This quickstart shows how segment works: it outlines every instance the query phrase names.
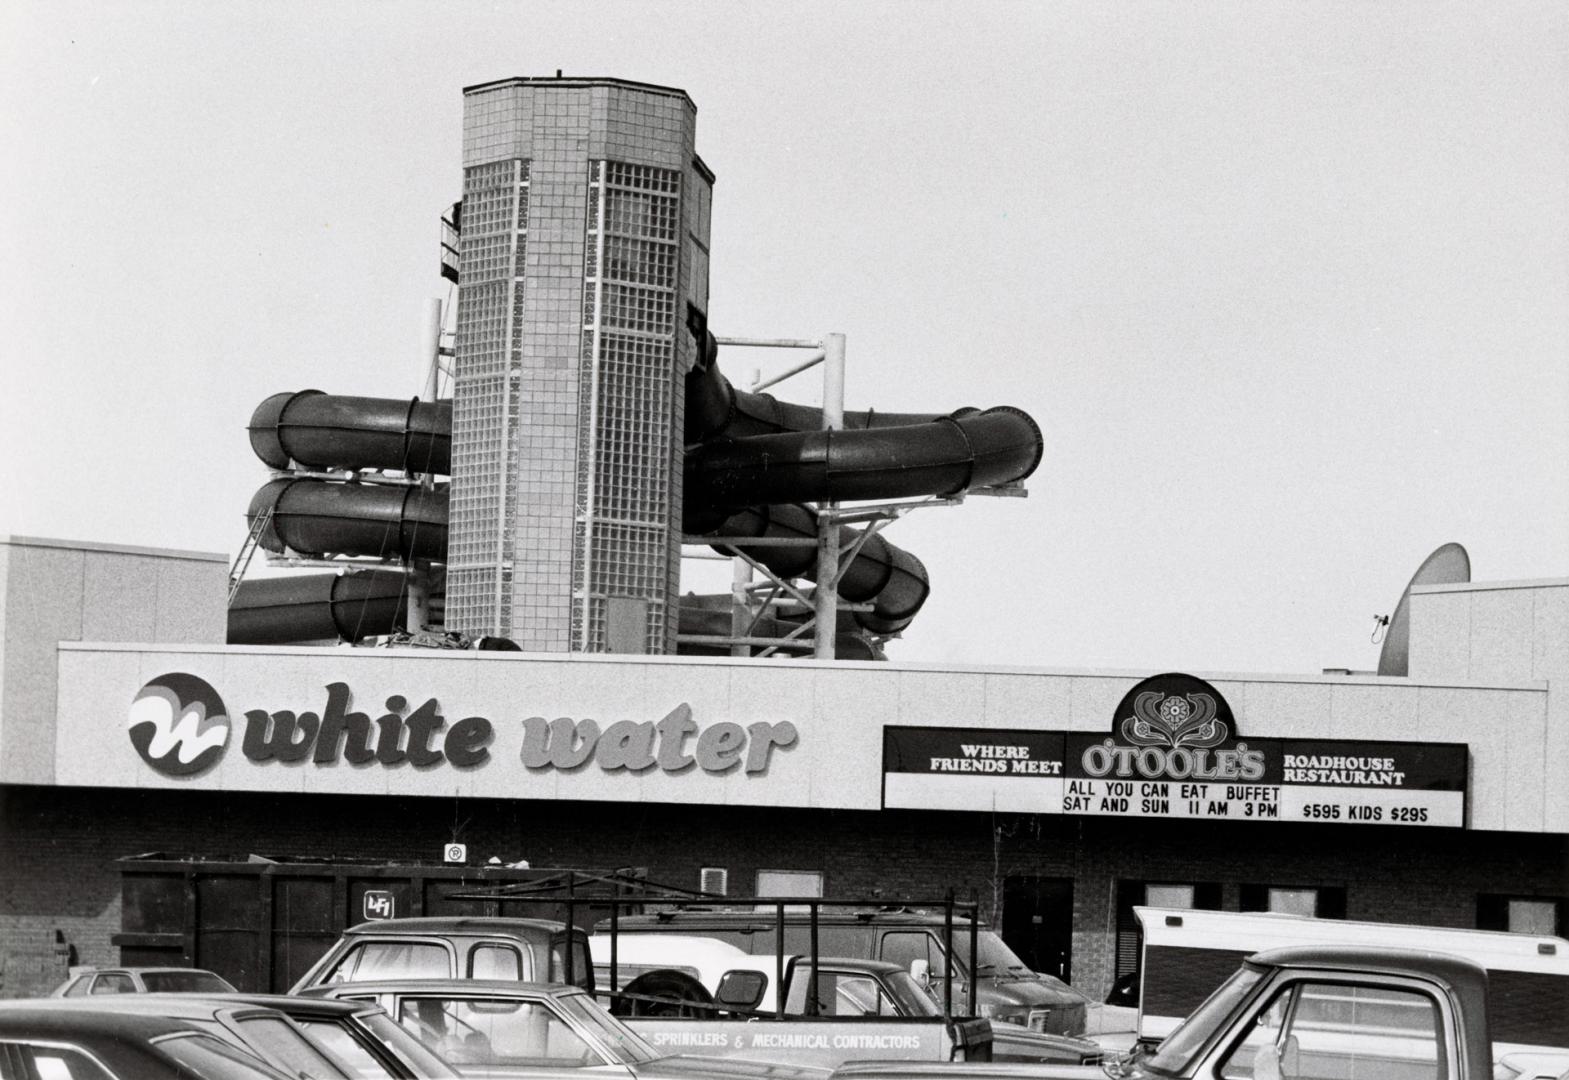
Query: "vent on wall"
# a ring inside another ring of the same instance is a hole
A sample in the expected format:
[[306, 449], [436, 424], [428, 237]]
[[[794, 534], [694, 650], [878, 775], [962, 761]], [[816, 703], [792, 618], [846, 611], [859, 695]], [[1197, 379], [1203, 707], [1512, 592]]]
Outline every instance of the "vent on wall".
[[700, 870], [700, 882], [699, 887], [701, 892], [714, 895], [727, 895], [728, 881], [728, 869], [707, 867]]

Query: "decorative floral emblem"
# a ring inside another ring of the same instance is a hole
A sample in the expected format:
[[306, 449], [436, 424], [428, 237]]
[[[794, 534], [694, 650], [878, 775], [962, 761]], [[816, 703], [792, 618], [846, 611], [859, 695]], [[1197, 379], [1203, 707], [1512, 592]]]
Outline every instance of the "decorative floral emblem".
[[1217, 707], [1214, 697], [1201, 692], [1165, 695], [1158, 691], [1143, 691], [1135, 697], [1133, 716], [1124, 718], [1121, 725], [1121, 733], [1128, 742], [1138, 745], [1196, 749], [1214, 747], [1225, 741], [1229, 734], [1227, 725], [1217, 718]]

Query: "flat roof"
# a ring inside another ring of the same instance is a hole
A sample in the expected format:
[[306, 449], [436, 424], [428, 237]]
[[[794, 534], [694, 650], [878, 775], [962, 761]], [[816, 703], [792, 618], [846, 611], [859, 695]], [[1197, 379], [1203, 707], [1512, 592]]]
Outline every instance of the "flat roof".
[[38, 547], [154, 557], [227, 563], [229, 558], [225, 553], [202, 552], [72, 540], [11, 535], [0, 535], [0, 545], [24, 547]]
[[558, 75], [554, 76], [516, 76], [463, 87], [464, 96], [511, 86], [530, 86], [550, 88], [576, 88], [600, 86], [612, 86], [682, 98], [695, 112], [697, 106], [683, 89], [612, 77], [568, 77]]

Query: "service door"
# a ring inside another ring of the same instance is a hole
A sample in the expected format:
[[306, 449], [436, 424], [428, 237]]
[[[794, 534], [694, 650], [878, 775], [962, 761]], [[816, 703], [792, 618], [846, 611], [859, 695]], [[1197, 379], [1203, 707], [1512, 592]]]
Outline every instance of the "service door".
[[1030, 876], [1009, 876], [1004, 879], [1003, 910], [1000, 930], [1005, 943], [1033, 970], [1071, 982], [1071, 952], [1073, 909], [1073, 879]]

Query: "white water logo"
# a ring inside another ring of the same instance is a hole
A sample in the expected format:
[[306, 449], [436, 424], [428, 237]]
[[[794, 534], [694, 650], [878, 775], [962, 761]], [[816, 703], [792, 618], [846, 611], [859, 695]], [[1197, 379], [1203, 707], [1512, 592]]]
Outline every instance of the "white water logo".
[[143, 759], [156, 770], [170, 776], [189, 776], [203, 771], [215, 763], [225, 750], [231, 727], [226, 708], [214, 689], [201, 678], [178, 672], [162, 675], [148, 682], [138, 693], [130, 707], [127, 726], [130, 739]]

